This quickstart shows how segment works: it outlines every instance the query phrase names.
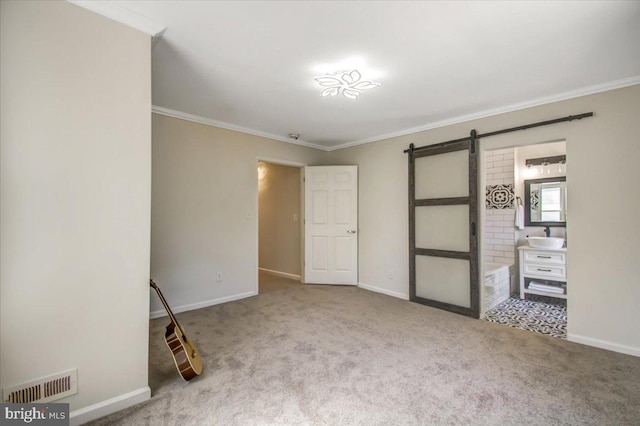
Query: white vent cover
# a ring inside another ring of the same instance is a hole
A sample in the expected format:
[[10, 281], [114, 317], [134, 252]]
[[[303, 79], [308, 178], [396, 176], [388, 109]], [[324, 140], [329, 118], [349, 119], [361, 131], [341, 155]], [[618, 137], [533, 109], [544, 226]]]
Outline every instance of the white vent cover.
[[73, 369], [67, 371], [41, 378], [3, 389], [3, 401], [10, 403], [44, 403], [60, 399], [77, 393], [77, 369]]

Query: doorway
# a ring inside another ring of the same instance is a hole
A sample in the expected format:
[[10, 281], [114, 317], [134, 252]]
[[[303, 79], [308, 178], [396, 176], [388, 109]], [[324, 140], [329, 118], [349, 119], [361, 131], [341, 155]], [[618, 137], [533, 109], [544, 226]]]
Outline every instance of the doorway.
[[301, 177], [302, 164], [281, 163], [270, 160], [258, 160], [258, 290], [259, 294], [295, 285], [301, 285], [302, 222], [303, 212], [302, 207], [303, 199], [301, 195], [302, 186]]
[[[524, 220], [524, 209], [530, 208], [530, 200], [526, 200], [525, 180], [539, 178], [566, 178], [566, 141], [553, 142], [483, 151], [482, 181], [485, 189], [485, 202], [482, 238], [483, 282], [481, 289], [482, 317], [489, 321], [566, 339], [567, 312], [566, 276], [564, 280], [564, 294], [554, 294], [543, 291], [527, 291], [526, 297], [521, 297], [521, 254], [529, 255], [518, 247], [528, 247], [528, 237], [542, 237], [547, 230], [553, 237], [566, 239], [566, 227], [560, 226], [549, 228], [527, 224]], [[565, 155], [565, 162], [526, 167], [527, 160], [556, 157]], [[544, 286], [549, 284], [544, 279], [527, 279], [526, 283], [537, 282]], [[543, 252], [541, 257], [548, 257]]]
[[357, 285], [358, 270], [357, 183], [357, 166], [313, 166], [258, 158], [258, 274], [258, 294], [293, 284]]

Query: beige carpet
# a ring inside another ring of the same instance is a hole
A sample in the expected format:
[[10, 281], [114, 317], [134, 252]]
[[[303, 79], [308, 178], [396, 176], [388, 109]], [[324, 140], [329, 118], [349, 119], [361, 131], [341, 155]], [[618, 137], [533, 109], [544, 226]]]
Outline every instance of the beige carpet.
[[266, 287], [259, 296], [177, 315], [205, 361], [203, 375], [186, 384], [179, 377], [163, 340], [166, 317], [151, 321], [149, 382], [154, 394], [150, 401], [95, 421], [93, 425], [539, 425], [640, 425], [640, 359], [504, 326], [468, 318], [353, 287], [313, 286], [287, 282]]

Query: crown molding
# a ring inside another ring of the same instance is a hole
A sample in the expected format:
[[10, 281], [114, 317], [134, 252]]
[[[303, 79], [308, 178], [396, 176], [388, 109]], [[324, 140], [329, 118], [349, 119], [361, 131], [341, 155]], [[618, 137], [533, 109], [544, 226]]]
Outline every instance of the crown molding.
[[145, 16], [112, 1], [98, 0], [66, 0], [68, 2], [86, 9], [110, 19], [145, 33], [151, 36], [153, 40], [153, 44], [162, 37], [166, 27], [153, 21]]
[[158, 114], [239, 132], [267, 138], [329, 152], [375, 142], [396, 137], [404, 136], [438, 128], [507, 113], [543, 105], [622, 88], [640, 84], [640, 75], [629, 78], [609, 82], [534, 100], [479, 112], [430, 123], [425, 125], [406, 129], [396, 132], [328, 147], [299, 140], [293, 140], [289, 138], [259, 131], [207, 118], [157, 106], [152, 106], [152, 112]]
[[425, 125], [411, 128], [388, 134], [346, 143], [330, 147], [325, 150], [330, 151], [338, 150], [392, 138], [416, 133], [446, 126], [474, 120], [502, 114], [562, 101], [584, 96], [590, 95], [640, 84], [640, 76], [635, 76], [630, 78], [618, 80], [602, 84], [587, 87], [546, 97], [540, 98], [534, 100], [479, 112], [430, 123]]
[[294, 140], [290, 138], [259, 131], [252, 129], [228, 123], [207, 118], [171, 109], [153, 105], [152, 108], [153, 113], [206, 125], [234, 131], [275, 140], [296, 145], [324, 151], [328, 151], [329, 149], [323, 146], [299, 140]]

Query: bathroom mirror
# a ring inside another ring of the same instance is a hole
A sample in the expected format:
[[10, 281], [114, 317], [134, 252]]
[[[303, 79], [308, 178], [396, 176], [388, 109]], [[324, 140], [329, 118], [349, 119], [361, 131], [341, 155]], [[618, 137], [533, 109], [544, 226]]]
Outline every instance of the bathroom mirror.
[[525, 225], [530, 226], [539, 226], [566, 227], [566, 177], [553, 177], [548, 178], [525, 180]]

